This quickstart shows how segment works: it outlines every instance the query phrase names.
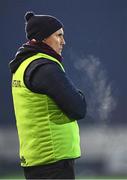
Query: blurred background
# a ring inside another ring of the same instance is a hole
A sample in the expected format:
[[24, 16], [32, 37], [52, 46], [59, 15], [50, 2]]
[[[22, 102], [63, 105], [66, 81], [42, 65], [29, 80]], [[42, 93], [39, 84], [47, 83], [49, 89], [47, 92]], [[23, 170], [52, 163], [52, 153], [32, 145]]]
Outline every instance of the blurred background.
[[32, 10], [37, 14], [49, 14], [55, 16], [63, 22], [64, 26], [66, 45], [63, 53], [65, 69], [68, 75], [73, 81], [78, 88], [82, 90], [85, 94], [88, 106], [87, 117], [79, 122], [81, 138], [82, 157], [76, 161], [76, 174], [77, 178], [96, 177], [127, 177], [127, 79], [127, 8], [127, 0], [52, 0], [12, 0], [14, 1], [5, 0], [0, 2], [0, 71], [2, 75], [0, 77], [0, 157], [0, 178], [23, 178], [23, 173], [20, 164], [18, 153], [18, 142], [17, 131], [15, 125], [15, 118], [13, 108], [11, 92], [11, 76], [8, 64], [14, 57], [17, 50], [26, 40], [24, 29], [24, 14], [28, 11]]

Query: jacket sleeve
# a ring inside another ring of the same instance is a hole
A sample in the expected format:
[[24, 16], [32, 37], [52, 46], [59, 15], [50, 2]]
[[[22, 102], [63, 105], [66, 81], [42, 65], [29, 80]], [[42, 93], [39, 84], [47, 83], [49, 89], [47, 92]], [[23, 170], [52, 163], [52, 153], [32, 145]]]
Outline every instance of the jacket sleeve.
[[69, 118], [76, 119], [76, 120], [84, 118], [86, 113], [86, 103], [84, 94], [79, 90], [77, 90], [73, 83], [71, 81], [67, 76], [61, 69], [58, 64], [54, 63], [55, 62], [47, 63], [41, 62], [43, 61], [36, 60], [36, 62], [32, 62], [27, 69], [25, 73], [25, 83], [28, 88], [32, 91], [38, 93], [45, 94], [52, 98], [59, 107]]

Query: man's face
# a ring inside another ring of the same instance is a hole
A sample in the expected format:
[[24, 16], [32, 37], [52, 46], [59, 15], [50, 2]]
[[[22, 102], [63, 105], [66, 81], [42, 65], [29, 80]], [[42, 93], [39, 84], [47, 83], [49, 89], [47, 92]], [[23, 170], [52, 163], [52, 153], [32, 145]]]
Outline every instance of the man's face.
[[60, 29], [51, 35], [47, 38], [42, 41], [48, 45], [60, 55], [61, 55], [64, 44], [65, 46], [64, 33], [63, 28]]

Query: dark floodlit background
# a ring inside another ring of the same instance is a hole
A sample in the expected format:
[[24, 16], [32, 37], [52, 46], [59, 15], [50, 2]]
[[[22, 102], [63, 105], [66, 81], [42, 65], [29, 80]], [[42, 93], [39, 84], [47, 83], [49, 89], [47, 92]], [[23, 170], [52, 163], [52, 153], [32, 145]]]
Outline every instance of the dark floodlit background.
[[127, 0], [41, 0], [12, 0], [14, 1], [5, 0], [0, 2], [0, 70], [1, 74], [0, 79], [0, 178], [6, 178], [23, 177], [18, 155], [18, 142], [17, 133], [15, 125], [15, 120], [12, 103], [11, 88], [11, 75], [8, 66], [9, 61], [14, 58], [17, 49], [26, 41], [24, 29], [24, 16], [25, 12], [31, 10], [38, 14], [48, 14], [58, 17], [64, 24], [64, 26], [66, 45], [63, 52], [65, 69], [68, 75], [73, 81], [77, 87], [81, 89], [85, 93], [88, 106], [87, 119], [79, 121], [81, 138], [82, 156], [76, 163], [76, 173], [79, 178], [91, 177], [118, 176], [122, 177], [127, 175], [127, 90], [127, 18]]

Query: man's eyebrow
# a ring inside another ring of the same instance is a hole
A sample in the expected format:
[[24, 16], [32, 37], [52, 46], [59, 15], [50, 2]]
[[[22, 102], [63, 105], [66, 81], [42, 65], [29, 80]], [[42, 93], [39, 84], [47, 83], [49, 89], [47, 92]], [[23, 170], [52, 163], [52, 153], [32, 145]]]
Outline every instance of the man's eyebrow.
[[58, 33], [58, 35], [64, 35], [64, 33]]

